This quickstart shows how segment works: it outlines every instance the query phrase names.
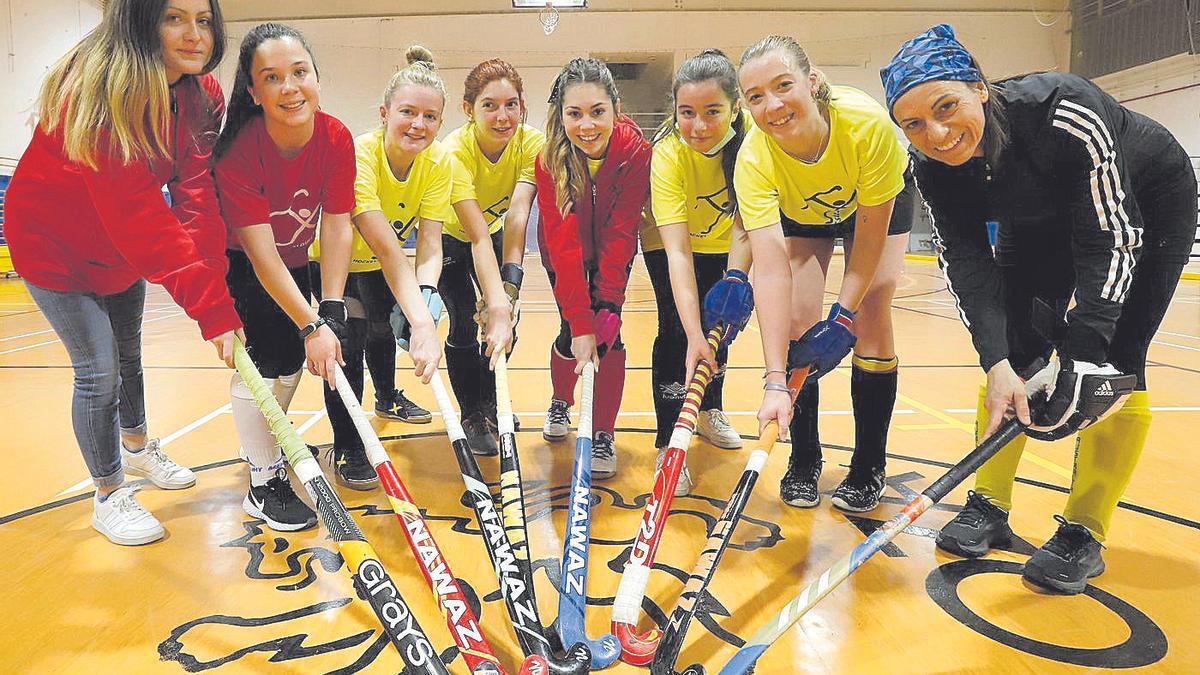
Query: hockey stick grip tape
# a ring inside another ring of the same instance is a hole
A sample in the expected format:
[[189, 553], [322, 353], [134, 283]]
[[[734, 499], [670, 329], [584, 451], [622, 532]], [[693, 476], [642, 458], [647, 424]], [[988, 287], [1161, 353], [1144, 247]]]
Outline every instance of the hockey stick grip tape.
[[584, 438], [591, 439], [593, 432], [593, 409], [595, 366], [590, 361], [583, 366], [580, 402], [580, 414], [577, 433], [577, 438]]
[[430, 382], [432, 388], [448, 434], [452, 442], [465, 439], [465, 433], [458, 416], [454, 410], [453, 404], [441, 376], [440, 371], [435, 370]]
[[505, 354], [501, 353], [497, 361], [495, 368], [497, 419], [498, 435], [515, 433], [515, 426], [513, 421], [512, 406], [508, 381], [507, 358]]
[[358, 434], [363, 442], [368, 461], [374, 467], [390, 460], [377, 435], [367, 418], [341, 367], [335, 363], [335, 382], [336, 388], [342, 402], [353, 422]]
[[322, 476], [319, 464], [314, 458], [275, 398], [270, 388], [261, 376], [241, 341], [235, 337], [234, 342], [234, 361], [237, 372], [250, 391], [257, 405], [264, 416], [271, 432], [281, 444], [284, 454], [296, 473], [298, 479], [305, 484], [317, 476]]
[[613, 605], [612, 622], [633, 625], [638, 623], [641, 601], [644, 597], [651, 572], [651, 567], [630, 562], [623, 571]]

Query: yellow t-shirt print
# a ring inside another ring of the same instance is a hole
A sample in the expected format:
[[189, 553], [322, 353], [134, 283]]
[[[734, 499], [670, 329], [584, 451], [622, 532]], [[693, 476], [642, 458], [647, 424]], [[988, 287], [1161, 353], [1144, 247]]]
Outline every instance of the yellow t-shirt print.
[[[545, 134], [532, 127], [522, 123], [496, 162], [490, 161], [479, 147], [474, 123], [468, 123], [450, 133], [442, 143], [453, 162], [453, 179], [450, 203], [455, 204], [468, 200], [477, 200], [490, 234], [499, 230], [510, 205], [512, 193], [518, 182], [535, 183], [534, 170], [537, 156], [545, 143]], [[470, 240], [452, 208], [450, 216], [443, 224], [443, 232], [463, 242]]]
[[[381, 211], [401, 242], [405, 241], [422, 218], [444, 224], [452, 213], [450, 202], [452, 175], [452, 160], [441, 143], [435, 141], [415, 158], [404, 180], [400, 180], [393, 174], [386, 155], [382, 128], [358, 136], [355, 140], [357, 171], [355, 185], [356, 206], [352, 213], [353, 217], [368, 211]], [[355, 228], [352, 246], [350, 272], [362, 272], [380, 269], [379, 260]]]

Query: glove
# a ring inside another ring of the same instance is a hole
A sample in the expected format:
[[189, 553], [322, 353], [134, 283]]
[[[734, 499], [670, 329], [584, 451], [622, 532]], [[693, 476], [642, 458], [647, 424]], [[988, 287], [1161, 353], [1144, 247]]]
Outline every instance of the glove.
[[[407, 318], [403, 313], [399, 305], [395, 305], [392, 310], [389, 321], [398, 345], [401, 349], [408, 350], [411, 333], [411, 327]], [[435, 287], [422, 284], [420, 287], [423, 300], [433, 319], [435, 327], [441, 317], [443, 306], [440, 295]]]
[[1053, 441], [1066, 437], [1097, 422], [1110, 412], [1118, 409], [1120, 401], [1134, 390], [1137, 380], [1135, 375], [1121, 373], [1110, 364], [1095, 364], [1067, 359], [1055, 359], [1026, 382], [1026, 393], [1030, 398], [1032, 423], [1026, 430], [1026, 435], [1039, 440]]
[[819, 322], [813, 326], [799, 339], [791, 341], [788, 353], [788, 370], [810, 366], [809, 379], [815, 380], [834, 369], [853, 348], [856, 338], [852, 332], [854, 313], [844, 308], [839, 303], [834, 303], [827, 319]]
[[593, 309], [597, 310], [594, 319], [594, 332], [596, 339], [598, 355], [602, 358], [619, 333], [621, 325], [621, 320], [618, 309], [610, 303], [604, 302], [594, 303]]
[[746, 273], [737, 269], [729, 269], [723, 278], [716, 283], [703, 298], [703, 326], [706, 333], [713, 327], [720, 325], [724, 327], [721, 337], [723, 343], [729, 343], [747, 324], [754, 306], [753, 292]]
[[318, 309], [318, 316], [325, 319], [326, 323], [341, 343], [346, 344], [349, 336], [347, 328], [348, 312], [345, 301], [341, 299], [326, 299], [319, 302]]

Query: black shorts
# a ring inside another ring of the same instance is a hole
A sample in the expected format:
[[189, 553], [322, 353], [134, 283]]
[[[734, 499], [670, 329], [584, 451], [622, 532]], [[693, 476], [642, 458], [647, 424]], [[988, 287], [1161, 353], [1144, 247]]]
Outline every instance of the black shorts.
[[[815, 225], [799, 223], [789, 218], [780, 211], [781, 223], [785, 237], [813, 238], [832, 239], [853, 237], [856, 221], [856, 212], [841, 222], [825, 225]], [[909, 233], [913, 225], [913, 207], [916, 190], [911, 171], [906, 171], [904, 175], [904, 186], [901, 192], [896, 196], [887, 232], [888, 236]]]
[[[234, 308], [244, 325], [247, 351], [263, 378], [273, 378], [294, 373], [303, 367], [306, 355], [303, 341], [295, 324], [271, 297], [256, 276], [249, 258], [242, 251], [226, 250], [229, 263], [226, 279], [234, 304]], [[311, 301], [311, 289], [308, 270], [306, 265], [288, 269], [303, 297]]]

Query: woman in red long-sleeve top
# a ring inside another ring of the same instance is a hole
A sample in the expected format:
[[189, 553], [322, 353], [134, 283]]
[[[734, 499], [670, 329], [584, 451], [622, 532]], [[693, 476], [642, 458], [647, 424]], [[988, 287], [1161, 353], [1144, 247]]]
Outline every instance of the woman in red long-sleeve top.
[[[69, 353], [75, 374], [72, 418], [76, 436], [95, 486], [93, 526], [116, 544], [145, 544], [164, 537], [163, 526], [137, 503], [132, 488], [123, 487], [125, 472], [144, 476], [160, 488], [177, 489], [193, 486], [195, 474], [164, 456], [155, 440], [147, 440], [140, 339], [146, 280], [163, 286], [216, 348], [219, 357], [232, 367], [232, 339], [241, 326], [225, 284], [225, 233], [209, 168], [209, 152], [224, 110], [221, 88], [210, 74], [223, 56], [224, 31], [218, 0], [111, 1], [100, 25], [52, 67], [40, 93], [40, 123], [14, 174], [6, 199], [6, 233], [15, 269]], [[160, 190], [166, 184], [175, 206], [167, 207]]]
[[535, 169], [540, 217], [539, 244], [561, 317], [561, 331], [552, 346], [550, 356], [553, 397], [542, 433], [547, 440], [558, 441], [566, 438], [575, 383], [586, 361], [597, 366], [592, 475], [598, 479], [611, 478], [617, 470], [612, 436], [623, 390], [626, 352], [618, 334], [609, 349], [598, 348], [594, 324], [596, 315], [604, 310], [619, 315], [637, 245], [637, 230], [649, 190], [650, 147], [633, 121], [620, 113], [619, 95], [608, 67], [599, 60], [578, 58], [568, 62], [553, 84], [547, 123], [547, 141]]

